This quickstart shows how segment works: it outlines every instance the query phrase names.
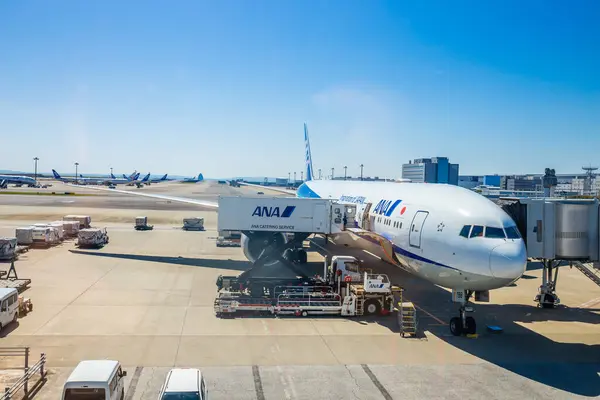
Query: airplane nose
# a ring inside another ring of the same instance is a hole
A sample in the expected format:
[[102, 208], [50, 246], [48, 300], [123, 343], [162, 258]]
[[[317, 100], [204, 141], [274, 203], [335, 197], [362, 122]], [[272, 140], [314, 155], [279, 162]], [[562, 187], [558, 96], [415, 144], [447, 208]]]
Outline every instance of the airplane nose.
[[524, 243], [521, 241], [517, 243], [504, 243], [496, 247], [491, 251], [490, 258], [490, 268], [494, 277], [499, 278], [515, 280], [521, 277], [525, 271], [527, 263], [526, 249]]

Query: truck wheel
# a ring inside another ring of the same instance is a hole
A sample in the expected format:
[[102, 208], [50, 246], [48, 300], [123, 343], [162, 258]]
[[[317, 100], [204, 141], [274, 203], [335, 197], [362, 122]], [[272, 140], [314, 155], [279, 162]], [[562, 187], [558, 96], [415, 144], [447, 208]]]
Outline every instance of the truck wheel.
[[306, 264], [307, 262], [307, 254], [306, 250], [302, 249], [301, 249], [299, 250], [298, 251], [298, 262], [301, 264]]
[[308, 316], [308, 315], [307, 311], [302, 311], [301, 315], [304, 317]]
[[365, 315], [375, 315], [380, 313], [381, 311], [381, 306], [378, 300], [370, 299], [364, 302], [364, 311]]

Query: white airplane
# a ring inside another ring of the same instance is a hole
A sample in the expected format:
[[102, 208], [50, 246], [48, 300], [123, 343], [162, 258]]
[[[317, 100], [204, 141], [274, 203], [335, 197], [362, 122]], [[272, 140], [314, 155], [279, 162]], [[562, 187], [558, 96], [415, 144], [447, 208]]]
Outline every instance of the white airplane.
[[[489, 291], [510, 285], [524, 274], [527, 261], [525, 244], [512, 218], [493, 202], [470, 190], [458, 186], [442, 184], [324, 180], [313, 180], [313, 168], [307, 129], [305, 123], [306, 169], [306, 180], [297, 190], [296, 197], [333, 199], [357, 205], [356, 221], [348, 221], [349, 229], [333, 240], [350, 240], [353, 246], [367, 250], [421, 278], [453, 291], [453, 301], [460, 303], [459, 316], [451, 319], [450, 330], [455, 335], [476, 332], [475, 318], [465, 315], [473, 310], [468, 302], [473, 294], [481, 293], [484, 300]], [[242, 235], [243, 254], [253, 263], [261, 251], [258, 243], [252, 243], [253, 239]], [[212, 202], [145, 193], [135, 193], [140, 195], [214, 207], [219, 206]], [[298, 238], [300, 244], [303, 238]]]
[[4, 187], [9, 184], [16, 184], [20, 185], [25, 184], [30, 186], [34, 186], [37, 183], [35, 179], [30, 177], [25, 176], [11, 175], [0, 175], [0, 187]]

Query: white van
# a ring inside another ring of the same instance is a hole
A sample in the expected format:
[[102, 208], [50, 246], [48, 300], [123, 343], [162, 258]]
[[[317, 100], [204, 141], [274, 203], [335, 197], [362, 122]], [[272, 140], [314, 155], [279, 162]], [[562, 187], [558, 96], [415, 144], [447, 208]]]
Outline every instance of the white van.
[[0, 288], [0, 330], [1, 330], [10, 323], [17, 321], [18, 307], [18, 293], [17, 289], [13, 288]]
[[204, 379], [204, 378], [200, 370], [195, 368], [177, 368], [170, 370], [160, 391], [158, 399], [161, 400], [208, 400], [208, 393]]
[[62, 400], [124, 400], [124, 379], [127, 371], [123, 371], [119, 362], [111, 360], [86, 360], [80, 362], [64, 384]]

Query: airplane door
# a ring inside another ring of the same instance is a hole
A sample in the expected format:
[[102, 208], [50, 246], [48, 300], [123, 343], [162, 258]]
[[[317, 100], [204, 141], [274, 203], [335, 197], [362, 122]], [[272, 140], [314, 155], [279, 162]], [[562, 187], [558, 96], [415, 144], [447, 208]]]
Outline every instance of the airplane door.
[[365, 230], [370, 230], [370, 221], [369, 217], [370, 209], [372, 205], [372, 203], [366, 203], [365, 207], [362, 214], [361, 228]]
[[414, 247], [421, 248], [421, 241], [422, 229], [425, 221], [428, 215], [428, 211], [418, 211], [415, 215], [412, 222], [409, 235], [409, 244]]

